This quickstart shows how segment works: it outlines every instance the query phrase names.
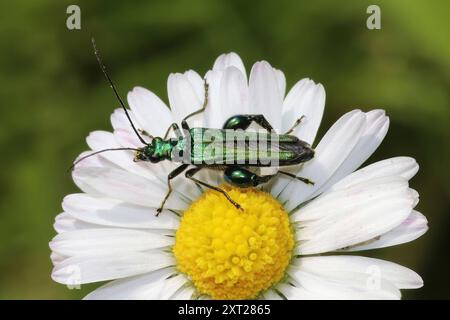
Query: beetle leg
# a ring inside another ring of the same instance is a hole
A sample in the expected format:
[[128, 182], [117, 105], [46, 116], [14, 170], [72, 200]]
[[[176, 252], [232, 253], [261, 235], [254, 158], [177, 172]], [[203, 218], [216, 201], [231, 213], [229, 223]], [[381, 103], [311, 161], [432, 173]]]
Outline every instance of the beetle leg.
[[291, 128], [285, 133], [283, 134], [287, 135], [291, 134], [294, 130], [296, 127], [300, 125], [302, 121], [305, 117], [303, 114], [301, 117], [296, 120]]
[[204, 169], [201, 167], [198, 167], [190, 169], [185, 173], [186, 178], [187, 178], [203, 186], [216, 191], [219, 192], [225, 196], [230, 203], [238, 209], [243, 210], [243, 208], [236, 202], [230, 197], [226, 191], [220, 188], [211, 185], [205, 182], [199, 180], [193, 177], [196, 173], [197, 173], [202, 169]]
[[187, 119], [189, 119], [191, 117], [201, 113], [204, 112], [207, 106], [208, 102], [208, 93], [209, 85], [206, 81], [206, 79], [204, 79], [204, 100], [203, 104], [201, 108], [191, 113], [185, 117], [182, 121], [182, 125], [183, 129], [188, 130], [189, 130], [189, 126], [187, 124]]
[[156, 216], [158, 216], [162, 211], [164, 207], [165, 203], [170, 195], [172, 191], [171, 180], [173, 179], [183, 172], [189, 165], [190, 164], [183, 164], [181, 165], [169, 173], [169, 174], [167, 178], [168, 191], [162, 202], [160, 206], [157, 210], [157, 212]]
[[185, 132], [189, 132], [190, 128], [188, 124], [185, 120], [182, 120], [181, 124], [182, 128]]
[[275, 131], [272, 126], [269, 122], [264, 116], [265, 115], [259, 114], [261, 115], [253, 115], [250, 120], [256, 123], [265, 129], [270, 132]]
[[182, 138], [182, 134], [177, 123], [172, 123], [168, 128], [164, 136], [164, 140], [166, 140], [167, 139], [171, 129], [173, 129], [173, 130], [175, 134], [178, 139]]
[[223, 126], [223, 129], [230, 129], [235, 130], [240, 129], [245, 130], [254, 122], [261, 126], [263, 128], [270, 132], [275, 131], [271, 125], [265, 117], [261, 114], [257, 115], [235, 115], [231, 117], [227, 120]]
[[298, 180], [303, 182], [307, 184], [314, 185], [314, 182], [307, 178], [302, 177], [294, 175], [294, 174], [288, 172], [282, 171], [278, 171], [278, 173], [283, 174], [290, 177]]
[[143, 129], [137, 128], [139, 129], [137, 129], [140, 134], [150, 138], [151, 138], [152, 140], [153, 136]]
[[187, 122], [187, 119], [198, 114], [202, 113], [206, 109], [208, 102], [208, 92], [209, 86], [205, 78], [204, 83], [204, 91], [205, 93], [203, 107], [198, 110], [188, 115], [182, 120], [181, 125], [183, 129], [183, 130], [188, 131], [190, 130], [190, 128]]

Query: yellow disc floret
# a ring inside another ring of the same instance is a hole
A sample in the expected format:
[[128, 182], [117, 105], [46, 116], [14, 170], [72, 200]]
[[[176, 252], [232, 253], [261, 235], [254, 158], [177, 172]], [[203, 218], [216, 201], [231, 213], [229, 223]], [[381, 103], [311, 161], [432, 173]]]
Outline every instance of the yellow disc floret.
[[214, 191], [207, 191], [184, 212], [179, 229], [176, 234], [176, 241], [173, 249], [179, 271], [186, 274], [191, 278], [199, 293], [208, 295], [215, 299], [254, 299], [263, 291], [279, 281], [284, 276], [284, 272], [290, 260], [294, 243], [294, 239], [287, 214], [279, 202], [267, 193], [254, 189], [241, 189], [226, 185], [221, 187], [237, 202], [242, 206], [244, 210], [238, 210], [222, 195]]

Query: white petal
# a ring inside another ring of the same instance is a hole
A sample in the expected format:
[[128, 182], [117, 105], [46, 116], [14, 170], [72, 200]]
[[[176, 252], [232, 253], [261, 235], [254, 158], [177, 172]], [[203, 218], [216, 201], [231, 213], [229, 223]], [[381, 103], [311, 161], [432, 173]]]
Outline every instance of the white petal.
[[77, 220], [67, 213], [65, 212], [64, 212], [58, 215], [57, 215], [55, 219], [54, 228], [58, 233], [62, 233], [76, 230], [85, 229], [89, 229], [97, 227], [95, 226], [97, 225]]
[[227, 110], [223, 107], [222, 98], [222, 86], [221, 86], [224, 70], [209, 70], [205, 76], [206, 80], [209, 85], [208, 96], [208, 102], [206, 110], [204, 112], [205, 126], [209, 128], [222, 128], [224, 123], [227, 119], [223, 113]]
[[[298, 266], [298, 269], [321, 277], [338, 278], [346, 279], [358, 273], [375, 276], [379, 276], [395, 285], [398, 289], [410, 289], [422, 287], [423, 283], [421, 278], [416, 272], [395, 263], [379, 259], [356, 256], [335, 255], [335, 256], [302, 257], [295, 260], [293, 264]], [[289, 271], [290, 275], [293, 272]]]
[[[110, 118], [112, 127], [116, 130], [126, 130], [132, 132], [133, 132], [133, 128], [131, 126], [130, 122], [127, 117], [124, 110], [121, 108], [117, 108], [119, 109], [115, 109]], [[130, 117], [134, 124], [140, 124], [134, 115], [134, 114], [132, 110], [127, 110]]]
[[[300, 172], [301, 176], [311, 179], [315, 183], [314, 186], [292, 179], [287, 180], [279, 176], [272, 189], [272, 194], [276, 196], [280, 192], [279, 198], [284, 202], [287, 201], [284, 207], [288, 210], [292, 210], [305, 201], [311, 198], [311, 195], [317, 190], [332, 176], [356, 145], [364, 128], [365, 118], [365, 114], [359, 110], [355, 110], [346, 114], [342, 117], [331, 127], [315, 149], [315, 155], [313, 159], [304, 164]], [[288, 180], [288, 185], [283, 189], [286, 184]]]
[[371, 180], [375, 178], [391, 176], [401, 176], [408, 180], [412, 178], [416, 174], [419, 169], [419, 167], [415, 159], [408, 157], [396, 157], [376, 162], [354, 172], [329, 188], [323, 193], [329, 193], [335, 190], [340, 190], [348, 188], [361, 182]]
[[254, 64], [251, 71], [249, 81], [250, 103], [250, 113], [255, 114], [263, 114], [277, 132], [281, 130], [281, 117], [283, 97], [280, 91], [279, 81], [276, 72], [267, 61], [262, 61]]
[[352, 246], [342, 251], [352, 251], [367, 250], [392, 246], [401, 244], [409, 242], [414, 240], [418, 238], [424, 234], [428, 230], [427, 221], [426, 217], [419, 212], [413, 210], [409, 216], [399, 226], [380, 236], [380, 237], [368, 242], [369, 243]]
[[414, 195], [415, 201], [413, 207], [416, 207], [419, 202], [419, 198], [420, 196], [418, 192], [416, 190], [412, 189], [411, 190]]
[[381, 143], [387, 133], [389, 125], [389, 118], [385, 116], [384, 110], [373, 110], [373, 111], [366, 113], [366, 122], [364, 131], [361, 136], [359, 141], [352, 151], [333, 175], [320, 189], [315, 192], [313, 196], [319, 194], [355, 170], [371, 156]]
[[247, 77], [245, 68], [240, 56], [233, 52], [227, 54], [223, 54], [218, 57], [214, 63], [213, 70], [216, 71], [222, 71], [226, 69], [231, 66], [237, 68], [242, 74], [244, 77], [246, 83], [247, 81]]
[[[167, 187], [156, 179], [152, 180], [118, 169], [108, 168], [82, 167], [73, 171], [73, 178], [82, 189], [84, 191], [90, 193], [89, 190], [95, 191], [95, 195], [102, 195], [106, 197], [114, 198], [137, 205], [146, 206], [154, 208], [158, 208], [167, 191]], [[166, 209], [181, 210], [185, 209], [187, 204], [178, 197], [174, 196], [168, 198]], [[88, 190], [84, 190], [87, 185]]]
[[174, 268], [166, 268], [160, 270], [154, 271], [148, 274], [141, 275], [118, 280], [112, 281], [98, 288], [86, 296], [84, 299], [91, 300], [153, 300], [157, 298], [166, 278], [175, 273]]
[[174, 121], [168, 108], [162, 100], [152, 92], [142, 87], [135, 87], [132, 91], [128, 93], [128, 102], [134, 115], [138, 121], [141, 128], [142, 128], [150, 134], [154, 136], [162, 136], [170, 125]]
[[[155, 175], [151, 167], [149, 167], [146, 163], [133, 161], [135, 151], [129, 150], [115, 150], [101, 153], [100, 156], [106, 159], [112, 163], [125, 170], [141, 176], [153, 179]], [[114, 134], [104, 131], [95, 131], [90, 133], [86, 140], [90, 148], [94, 151], [98, 151], [109, 148], [118, 148], [122, 147], [116, 140]]]
[[[121, 147], [141, 148], [143, 146], [134, 133], [128, 130], [122, 129], [116, 129], [113, 134], [116, 141]], [[144, 139], [148, 140], [150, 139], [146, 139], [143, 135]]]
[[315, 293], [308, 291], [305, 289], [299, 286], [294, 286], [290, 284], [285, 283], [281, 283], [276, 286], [276, 288], [286, 299], [291, 300], [320, 300], [327, 299], [325, 298], [327, 297], [320, 293]]
[[[133, 130], [129, 121], [123, 109], [117, 109], [111, 114], [111, 118], [110, 116], [112, 126], [116, 132], [119, 131], [123, 131], [128, 133], [131, 139], [124, 144], [120, 146], [124, 147], [142, 147], [142, 143], [136, 134]], [[133, 113], [132, 110], [128, 110], [128, 113], [132, 121], [139, 130], [139, 123]], [[139, 134], [145, 141], [150, 142], [151, 139], [147, 135]]]
[[196, 292], [194, 288], [190, 287], [183, 287], [174, 294], [171, 298], [171, 300], [192, 300], [193, 297], [195, 293]]
[[[204, 100], [203, 88], [201, 96], [198, 95], [198, 86], [204, 83], [200, 76], [194, 76], [195, 72], [193, 71], [188, 71], [187, 73], [181, 74], [179, 73], [171, 74], [168, 79], [167, 87], [169, 100], [175, 122], [180, 123], [182, 119], [191, 113], [198, 110], [202, 107]], [[203, 115], [201, 114], [189, 119], [189, 123], [191, 127], [201, 127], [203, 124]]]
[[306, 271], [301, 267], [291, 267], [288, 271], [289, 275], [294, 279], [295, 285], [304, 290], [323, 299], [350, 299], [354, 300], [381, 299], [399, 299], [401, 295], [397, 287], [377, 274], [376, 278], [370, 272], [364, 273], [353, 272], [349, 270], [338, 274], [337, 272], [320, 274]]
[[[292, 215], [293, 219], [307, 223], [315, 224], [320, 223], [318, 219], [321, 219], [333, 216], [333, 212], [332, 208], [328, 206], [334, 201], [342, 201], [343, 206], [347, 206], [352, 204], [351, 201], [347, 201], [347, 197], [354, 201], [366, 200], [373, 200], [374, 196], [381, 198], [387, 196], [402, 195], [405, 191], [410, 196], [412, 201], [414, 201], [416, 196], [415, 192], [409, 188], [407, 180], [402, 177], [396, 176], [389, 176], [387, 177], [376, 178], [362, 182], [345, 189], [336, 190], [329, 193], [323, 194], [304, 206], [303, 208]], [[325, 207], [332, 210], [324, 211]]]
[[312, 145], [320, 125], [325, 107], [325, 92], [324, 87], [320, 84], [315, 85], [314, 81], [307, 79], [302, 79], [293, 86], [286, 97], [283, 104], [282, 127], [282, 132], [286, 132], [290, 129], [297, 119], [304, 116], [301, 124], [296, 127], [292, 134], [296, 135], [300, 139]]
[[[83, 152], [78, 156], [76, 160], [77, 164], [72, 168], [72, 178], [74, 177], [74, 172], [81, 170], [84, 168], [101, 168], [120, 169], [119, 167], [103, 157], [99, 154], [93, 154], [93, 150]], [[81, 180], [72, 179], [74, 182], [77, 186], [79, 188], [85, 192], [91, 194], [91, 195], [102, 196], [102, 193], [97, 190], [93, 188], [88, 184]]]
[[265, 300], [283, 300], [283, 297], [282, 297], [275, 291], [271, 289], [270, 289], [266, 291], [262, 294], [262, 299]]
[[387, 178], [378, 178], [370, 184], [362, 183], [352, 188], [329, 194], [314, 200], [291, 217], [295, 221], [300, 221], [301, 229], [298, 233], [298, 240], [306, 240], [297, 247], [297, 252], [304, 254], [312, 254], [340, 249], [372, 239], [398, 226], [411, 212], [414, 202], [414, 195], [408, 187], [407, 180], [400, 177], [389, 177]]
[[225, 121], [230, 117], [237, 114], [249, 114], [249, 96], [248, 87], [245, 79], [241, 72], [234, 67], [229, 67], [224, 71], [222, 79], [220, 83], [221, 110], [214, 110], [214, 112], [220, 112], [222, 117], [220, 127], [222, 127]]
[[282, 98], [284, 98], [286, 89], [286, 79], [284, 74], [282, 71], [275, 68], [274, 69], [275, 75], [277, 79], [278, 87], [280, 93]]
[[179, 274], [164, 281], [164, 284], [160, 291], [160, 295], [159, 293], [158, 298], [160, 300], [168, 300], [180, 289], [188, 282], [188, 280], [186, 276], [182, 274]]
[[[98, 154], [94, 155], [92, 155], [93, 151], [89, 150], [90, 151], [85, 151], [80, 154], [75, 160], [74, 162], [77, 161], [83, 157], [87, 157], [75, 165], [77, 166], [73, 167], [75, 168], [84, 167], [113, 167], [117, 168], [117, 166], [113, 164], [109, 161], [102, 157]], [[90, 156], [88, 157], [85, 156]]]
[[94, 197], [87, 194], [72, 194], [65, 197], [62, 204], [63, 209], [70, 214], [70, 216], [85, 222], [94, 224], [114, 227], [135, 228], [139, 229], [143, 228], [156, 229], [176, 229], [179, 225], [179, 218], [170, 211], [162, 213], [156, 217], [156, 210], [151, 208], [134, 205], [115, 199]]
[[50, 243], [50, 248], [55, 252], [62, 255], [71, 256], [94, 256], [110, 254], [120, 254], [130, 252], [136, 252], [165, 247], [174, 244], [174, 238], [146, 231], [141, 231], [116, 228], [104, 228], [102, 229], [89, 229], [72, 231], [66, 232], [56, 235]]
[[208, 106], [205, 112], [205, 123], [207, 127], [216, 128], [222, 128], [226, 120], [232, 116], [238, 114], [249, 114], [249, 95], [247, 82], [243, 74], [234, 66], [231, 66], [223, 70], [209, 71], [206, 76], [209, 85]]
[[[192, 70], [187, 70], [184, 74], [188, 80], [192, 87], [197, 97], [203, 102], [204, 97], [205, 93], [205, 83], [203, 78], [196, 72]], [[197, 107], [200, 108], [200, 107], [201, 106]]]
[[[127, 118], [126, 117], [125, 112], [120, 108], [116, 108], [112, 114], [111, 113], [110, 119], [112, 126], [115, 130], [121, 129], [122, 130], [127, 130], [132, 129], [130, 124]], [[133, 112], [129, 109], [128, 112], [131, 117], [133, 121], [137, 123], [137, 120], [134, 121], [135, 118]]]
[[122, 278], [145, 273], [161, 269], [175, 264], [173, 257], [167, 254], [160, 252], [123, 252], [125, 253], [103, 256], [77, 256], [69, 258], [58, 264], [54, 268], [52, 274], [52, 279], [58, 283], [67, 284], [81, 284]]
[[52, 252], [51, 251], [50, 258], [52, 262], [54, 266], [55, 265], [59, 263], [68, 257]]

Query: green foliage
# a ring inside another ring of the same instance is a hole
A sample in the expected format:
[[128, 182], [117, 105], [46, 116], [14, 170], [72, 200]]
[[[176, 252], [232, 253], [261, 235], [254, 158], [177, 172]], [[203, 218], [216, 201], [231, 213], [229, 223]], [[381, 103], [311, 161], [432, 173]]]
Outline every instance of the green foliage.
[[1, 107], [0, 137], [2, 170], [0, 174], [0, 298], [79, 298], [97, 285], [86, 285], [80, 290], [70, 290], [51, 281], [48, 242], [55, 233], [52, 228], [54, 218], [61, 210], [60, 204], [64, 194], [78, 192], [66, 170], [76, 155], [87, 148], [83, 139], [91, 130], [110, 129], [109, 115], [117, 105], [96, 64], [90, 44], [90, 37], [94, 36], [122, 94], [136, 85], [148, 87], [167, 101], [166, 80], [169, 73], [191, 69], [204, 73], [220, 53], [234, 51], [240, 54], [249, 70], [254, 61], [265, 59], [285, 72], [289, 87], [302, 77], [309, 77], [323, 84], [327, 91], [327, 106], [321, 133], [341, 115], [355, 107], [364, 109], [385, 108], [391, 117], [391, 128], [384, 143], [370, 161], [400, 155], [410, 155], [418, 160], [421, 170], [413, 182], [422, 199], [417, 209], [429, 217], [431, 231], [417, 242], [363, 254], [394, 261], [412, 268], [424, 277], [425, 288], [404, 293], [409, 298], [450, 298], [448, 291], [450, 261], [446, 251], [450, 238], [445, 226], [450, 223], [447, 182], [449, 178], [450, 60], [450, 44], [448, 40], [450, 1], [376, 1], [382, 12], [382, 30], [366, 29], [366, 8], [372, 1], [280, 1], [217, 1], [197, 0], [113, 2], [109, 1], [80, 1], [82, 30], [73, 32], [66, 28], [66, 7], [74, 1], [36, 1], [4, 1], [1, 5], [0, 95]]

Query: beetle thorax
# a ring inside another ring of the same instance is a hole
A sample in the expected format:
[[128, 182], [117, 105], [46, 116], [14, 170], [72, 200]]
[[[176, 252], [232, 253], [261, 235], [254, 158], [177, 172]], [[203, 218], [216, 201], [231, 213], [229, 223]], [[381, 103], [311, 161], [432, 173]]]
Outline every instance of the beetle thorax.
[[162, 160], [167, 159], [171, 159], [172, 149], [173, 151], [173, 145], [171, 141], [155, 138], [152, 143], [152, 148], [149, 148], [155, 158], [159, 158]]

